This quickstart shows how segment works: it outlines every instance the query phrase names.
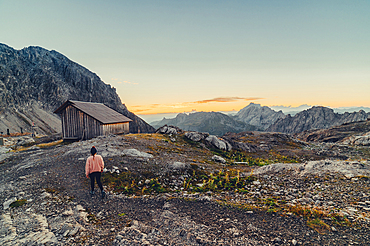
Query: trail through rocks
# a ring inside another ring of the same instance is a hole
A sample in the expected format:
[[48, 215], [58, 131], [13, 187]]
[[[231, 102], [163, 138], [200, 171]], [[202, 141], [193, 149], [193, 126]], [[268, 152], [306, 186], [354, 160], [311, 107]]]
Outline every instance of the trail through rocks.
[[[43, 149], [34, 148], [24, 152], [17, 152], [1, 162], [0, 181], [0, 202], [3, 206], [0, 215], [0, 245], [347, 245], [352, 243], [358, 245], [366, 245], [369, 239], [368, 229], [364, 227], [337, 227], [321, 234], [310, 228], [302, 217], [267, 212], [262, 210], [241, 209], [237, 207], [223, 204], [226, 200], [234, 203], [253, 204], [264, 199], [269, 193], [278, 192], [291, 197], [291, 202], [306, 191], [303, 187], [295, 198], [294, 188], [279, 187], [281, 179], [274, 179], [272, 172], [264, 172], [250, 188], [252, 192], [244, 195], [232, 192], [217, 194], [166, 193], [157, 195], [141, 196], [129, 196], [108, 192], [106, 198], [102, 200], [98, 190], [93, 198], [89, 194], [89, 181], [84, 174], [85, 161], [92, 145], [96, 146], [105, 159], [107, 168], [111, 170], [114, 163], [122, 163], [129, 169], [148, 167], [154, 163], [158, 169], [167, 167], [169, 160], [187, 163], [183, 155], [169, 156], [147, 156], [146, 142], [135, 141], [129, 142], [125, 137], [108, 137]], [[285, 175], [285, 184], [304, 184], [304, 180], [294, 176]], [[17, 207], [6, 207], [14, 200], [27, 200], [24, 205]], [[364, 194], [362, 208], [367, 208], [368, 195]], [[327, 205], [328, 201], [322, 197], [318, 199]], [[136, 153], [134, 156], [127, 153]]]

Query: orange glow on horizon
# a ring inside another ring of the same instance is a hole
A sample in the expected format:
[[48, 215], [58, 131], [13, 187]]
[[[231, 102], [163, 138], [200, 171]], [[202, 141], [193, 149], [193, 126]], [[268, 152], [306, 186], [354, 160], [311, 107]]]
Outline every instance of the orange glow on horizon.
[[295, 108], [303, 105], [320, 106], [333, 108], [346, 107], [370, 107], [370, 102], [361, 101], [350, 103], [343, 102], [323, 103], [318, 103], [312, 104], [308, 103], [280, 104], [264, 104], [260, 102], [256, 101], [252, 101], [246, 102], [246, 100], [240, 100], [229, 102], [218, 102], [214, 101], [210, 102], [203, 102], [207, 100], [202, 100], [204, 101], [200, 101], [189, 103], [160, 104], [139, 105], [128, 107], [130, 111], [136, 114], [145, 115], [161, 114], [174, 113], [184, 113], [198, 111], [208, 112], [215, 111], [213, 112], [224, 111], [226, 112], [231, 111], [238, 111], [243, 108], [247, 106], [251, 103], [261, 104], [261, 106], [275, 107], [280, 106], [290, 108]]
[[197, 111], [203, 111], [207, 112], [212, 111], [232, 111], [234, 108], [239, 110], [249, 104], [248, 102], [252, 102], [264, 98], [252, 97], [248, 98], [242, 97], [218, 97], [211, 99], [194, 101], [192, 102], [185, 102], [170, 104], [157, 104], [141, 105], [137, 105], [129, 107], [130, 111], [136, 114], [148, 115], [152, 114], [171, 113], [177, 113]]

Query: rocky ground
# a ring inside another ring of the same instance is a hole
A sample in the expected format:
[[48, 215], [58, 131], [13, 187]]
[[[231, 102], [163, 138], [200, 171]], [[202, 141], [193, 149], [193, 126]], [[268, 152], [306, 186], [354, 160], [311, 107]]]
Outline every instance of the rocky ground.
[[[3, 206], [0, 217], [0, 245], [234, 245], [367, 245], [370, 240], [370, 162], [364, 159], [340, 161], [332, 159], [309, 161], [301, 163], [277, 163], [264, 166], [235, 165], [224, 155], [225, 163], [215, 157], [215, 153], [209, 145], [184, 139], [174, 133], [167, 135], [157, 133], [100, 137], [92, 140], [67, 144], [58, 142], [20, 147], [15, 151], [1, 154], [0, 163], [0, 202]], [[89, 181], [84, 174], [85, 161], [93, 144], [104, 158], [106, 167], [103, 177], [103, 184], [107, 192], [107, 197], [101, 200], [99, 190], [93, 198], [89, 194]], [[348, 148], [337, 148], [341, 155], [349, 155]], [[302, 147], [310, 151], [317, 150], [319, 145]]]

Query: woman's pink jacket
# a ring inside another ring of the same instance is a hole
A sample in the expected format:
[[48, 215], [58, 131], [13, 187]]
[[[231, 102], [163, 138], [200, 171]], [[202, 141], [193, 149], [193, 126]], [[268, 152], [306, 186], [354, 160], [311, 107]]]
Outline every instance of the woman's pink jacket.
[[85, 170], [86, 170], [86, 175], [87, 177], [90, 173], [97, 172], [103, 172], [104, 164], [103, 158], [99, 155], [94, 155], [96, 156], [91, 156], [87, 158]]

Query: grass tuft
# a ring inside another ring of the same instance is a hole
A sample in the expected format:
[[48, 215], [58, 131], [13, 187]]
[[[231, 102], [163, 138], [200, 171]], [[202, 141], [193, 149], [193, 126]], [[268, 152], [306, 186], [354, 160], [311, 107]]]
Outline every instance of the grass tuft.
[[14, 208], [15, 207], [19, 207], [27, 203], [27, 200], [25, 199], [20, 199], [22, 200], [17, 200], [10, 204], [9, 206]]
[[312, 229], [316, 231], [321, 234], [323, 234], [327, 231], [330, 230], [330, 226], [321, 220], [317, 218], [312, 220], [307, 221], [307, 225]]

